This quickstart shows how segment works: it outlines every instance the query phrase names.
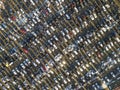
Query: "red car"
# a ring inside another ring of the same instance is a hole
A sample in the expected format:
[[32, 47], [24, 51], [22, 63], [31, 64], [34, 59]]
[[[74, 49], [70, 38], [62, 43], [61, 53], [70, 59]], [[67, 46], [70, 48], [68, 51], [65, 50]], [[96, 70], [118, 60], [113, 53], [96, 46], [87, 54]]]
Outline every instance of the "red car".
[[9, 17], [11, 18], [11, 20], [15, 21], [16, 19], [16, 17], [14, 16]]
[[26, 30], [22, 28], [21, 27], [20, 31], [22, 34], [26, 34]]
[[28, 52], [29, 51], [25, 48], [22, 48], [23, 52], [27, 54]]

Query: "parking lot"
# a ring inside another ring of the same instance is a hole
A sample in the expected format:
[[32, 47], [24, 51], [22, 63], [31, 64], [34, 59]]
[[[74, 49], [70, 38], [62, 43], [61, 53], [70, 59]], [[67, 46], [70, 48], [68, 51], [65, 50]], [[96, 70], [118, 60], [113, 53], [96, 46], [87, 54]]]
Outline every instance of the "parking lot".
[[119, 0], [1, 0], [0, 3], [0, 89], [3, 90], [113, 90], [120, 85], [120, 23], [120, 15]]

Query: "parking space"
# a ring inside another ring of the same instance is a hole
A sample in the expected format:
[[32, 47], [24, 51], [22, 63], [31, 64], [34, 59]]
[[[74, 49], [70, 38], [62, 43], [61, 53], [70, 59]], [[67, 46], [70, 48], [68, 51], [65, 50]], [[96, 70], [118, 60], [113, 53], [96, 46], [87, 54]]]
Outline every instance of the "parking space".
[[105, 90], [113, 90], [114, 86], [110, 85], [114, 83], [117, 87], [116, 82], [119, 82], [120, 70], [120, 41], [119, 34], [120, 24], [119, 26], [120, 21], [119, 2], [117, 5], [115, 0], [1, 0], [0, 3], [0, 71], [0, 87], [4, 90], [40, 90]]

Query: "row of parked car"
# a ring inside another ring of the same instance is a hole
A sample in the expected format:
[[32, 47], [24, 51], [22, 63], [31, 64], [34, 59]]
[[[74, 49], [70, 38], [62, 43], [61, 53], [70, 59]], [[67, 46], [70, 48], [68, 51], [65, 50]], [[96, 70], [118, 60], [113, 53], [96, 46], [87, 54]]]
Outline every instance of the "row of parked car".
[[[119, 19], [118, 8], [113, 1], [109, 0], [105, 1], [104, 0], [98, 1], [90, 0], [92, 1], [86, 0], [67, 0], [69, 1], [61, 0], [55, 0], [55, 3], [51, 0], [40, 1], [38, 0], [19, 0], [19, 2], [14, 0], [10, 0], [11, 5], [6, 1], [5, 10], [3, 10], [3, 14], [6, 13], [10, 13], [4, 16], [0, 25], [1, 32], [0, 41], [0, 63], [1, 61], [0, 68], [1, 71], [0, 76], [2, 81], [0, 84], [3, 90], [12, 89], [22, 90], [25, 89], [30, 89], [30, 90], [34, 89], [50, 90], [48, 89], [57, 90], [61, 89], [70, 90], [74, 89], [81, 90], [85, 89], [90, 90], [100, 90], [105, 88], [101, 85], [104, 84], [109, 87], [104, 87], [111, 89], [110, 84], [114, 83], [114, 78], [118, 79], [120, 73], [119, 66], [120, 62], [119, 57], [120, 52], [119, 43], [120, 43], [119, 32], [120, 27], [119, 24], [120, 23]], [[15, 6], [10, 6], [13, 4], [19, 5], [19, 9]]]

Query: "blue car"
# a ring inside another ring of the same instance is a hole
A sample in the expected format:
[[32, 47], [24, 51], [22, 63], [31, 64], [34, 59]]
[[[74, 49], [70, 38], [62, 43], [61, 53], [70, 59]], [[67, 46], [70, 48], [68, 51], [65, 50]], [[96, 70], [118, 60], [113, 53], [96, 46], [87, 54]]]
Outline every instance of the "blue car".
[[15, 53], [16, 52], [16, 48], [13, 48], [9, 50], [9, 52], [11, 55]]

